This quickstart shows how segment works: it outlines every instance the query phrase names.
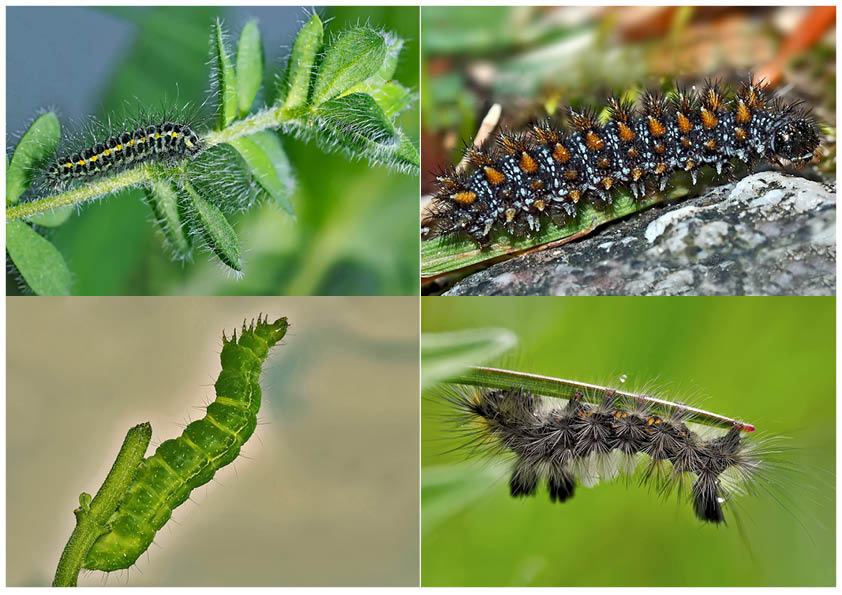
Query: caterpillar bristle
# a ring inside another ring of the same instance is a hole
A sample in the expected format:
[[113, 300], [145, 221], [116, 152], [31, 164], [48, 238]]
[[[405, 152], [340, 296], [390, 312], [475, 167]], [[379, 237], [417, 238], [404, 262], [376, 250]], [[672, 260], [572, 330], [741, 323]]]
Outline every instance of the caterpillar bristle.
[[492, 458], [505, 456], [513, 460], [509, 480], [509, 493], [516, 498], [534, 497], [543, 481], [546, 485], [551, 502], [565, 502], [574, 496], [577, 483], [589, 487], [621, 477], [628, 483], [633, 479], [664, 497], [676, 493], [680, 499], [690, 499], [695, 516], [701, 521], [717, 524], [726, 523], [724, 507], [732, 498], [753, 490], [756, 484], [764, 480], [765, 464], [763, 452], [742, 436], [750, 426], [735, 421], [724, 434], [706, 436], [687, 426], [695, 420], [689, 408], [677, 407], [667, 414], [660, 414], [642, 400], [629, 404], [609, 388], [589, 396], [577, 390], [568, 400], [538, 396], [520, 386], [506, 390], [453, 385], [439, 391], [438, 396], [449, 408], [453, 431], [460, 440], [459, 448], [470, 456], [479, 455]]

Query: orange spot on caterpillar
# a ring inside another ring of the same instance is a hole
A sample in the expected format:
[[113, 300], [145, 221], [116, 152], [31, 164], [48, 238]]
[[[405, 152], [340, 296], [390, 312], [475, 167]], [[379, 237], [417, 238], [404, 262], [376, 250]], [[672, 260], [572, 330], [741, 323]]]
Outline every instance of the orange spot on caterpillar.
[[633, 181], [638, 181], [643, 175], [643, 171], [641, 168], [637, 167], [632, 170], [632, 177]]
[[632, 140], [637, 137], [635, 133], [627, 124], [621, 122], [618, 126], [619, 137], [622, 141], [627, 142]]
[[693, 126], [692, 122], [683, 113], [679, 112], [676, 117], [678, 126], [681, 132], [686, 133], [692, 130]]
[[751, 112], [745, 102], [740, 101], [737, 108], [736, 115], [736, 122], [741, 124], [748, 123], [751, 119]]
[[546, 204], [544, 200], [539, 199], [534, 202], [533, 205], [538, 210], [542, 212], [543, 212], [546, 207]]
[[654, 172], [657, 174], [663, 174], [666, 170], [667, 167], [665, 163], [661, 162], [656, 165]]
[[606, 168], [608, 168], [611, 164], [611, 160], [607, 157], [602, 157], [597, 163], [599, 167]]
[[581, 196], [581, 194], [579, 190], [573, 190], [568, 193], [568, 195], [574, 203], [576, 203], [580, 200]]
[[515, 217], [516, 213], [515, 209], [511, 208], [510, 208], [505, 211], [506, 221], [507, 223], [513, 221], [514, 217]]
[[477, 197], [476, 193], [469, 191], [462, 191], [450, 195], [451, 199], [458, 203], [466, 206], [471, 205], [475, 201]]
[[505, 175], [501, 172], [487, 165], [484, 169], [485, 176], [490, 185], [497, 185], [501, 183], [506, 179]]
[[648, 116], [648, 125], [650, 133], [655, 137], [659, 137], [666, 133], [666, 129], [663, 124], [658, 120], [652, 116]]
[[684, 166], [685, 171], [689, 171], [695, 167], [695, 163], [692, 159], [688, 159], [685, 164], [685, 168]]
[[656, 153], [662, 155], [666, 152], [666, 148], [664, 144], [659, 142], [655, 144], [654, 149]]
[[613, 179], [611, 176], [607, 176], [602, 179], [601, 183], [605, 190], [610, 190], [613, 184]]
[[637, 158], [639, 155], [639, 151], [634, 147], [628, 148], [627, 155], [632, 158]]
[[532, 173], [537, 170], [538, 166], [535, 160], [526, 151], [522, 151], [521, 158], [519, 164], [519, 168], [526, 173]]
[[557, 143], [554, 148], [553, 154], [552, 155], [553, 159], [559, 163], [564, 163], [568, 161], [570, 157], [570, 153], [567, 148], [562, 145]]
[[690, 137], [686, 136], [682, 136], [680, 140], [681, 143], [684, 148], [688, 148], [693, 145], [692, 144]]
[[592, 131], [588, 131], [586, 135], [586, 141], [585, 143], [587, 148], [593, 151], [601, 150], [604, 146], [604, 140]]
[[98, 159], [98, 155], [94, 155], [90, 157], [90, 161], [92, 162], [96, 162]]
[[747, 139], [748, 135], [746, 131], [746, 130], [741, 127], [736, 127], [735, 130], [735, 137], [740, 141], [744, 141]]
[[578, 171], [574, 169], [569, 169], [564, 172], [565, 179], [570, 180], [575, 180], [578, 176]]
[[716, 116], [712, 112], [705, 108], [702, 108], [701, 113], [703, 128], [710, 129], [716, 126], [719, 122]]
[[544, 188], [544, 182], [539, 179], [535, 179], [537, 180], [533, 180], [530, 184], [530, 188], [534, 191], [540, 190], [540, 189]]
[[704, 143], [705, 148], [711, 151], [715, 150], [717, 145], [715, 140], [711, 138], [708, 138]]

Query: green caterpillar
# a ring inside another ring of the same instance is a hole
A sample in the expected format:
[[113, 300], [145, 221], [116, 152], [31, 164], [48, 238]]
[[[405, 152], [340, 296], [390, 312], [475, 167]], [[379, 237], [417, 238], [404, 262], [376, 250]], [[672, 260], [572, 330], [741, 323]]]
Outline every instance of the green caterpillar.
[[206, 417], [189, 424], [181, 436], [163, 442], [152, 456], [141, 461], [136, 474], [109, 521], [109, 531], [98, 538], [87, 553], [83, 567], [91, 570], [114, 571], [130, 567], [149, 546], [155, 535], [171, 517], [172, 511], [188, 498], [192, 490], [210, 481], [217, 470], [235, 460], [242, 446], [254, 432], [261, 400], [259, 380], [263, 363], [270, 349], [284, 337], [288, 327], [287, 318], [281, 318], [270, 324], [267, 318], [259, 318], [248, 327], [244, 323], [239, 340], [235, 331], [230, 341], [223, 332], [222, 369], [215, 384], [216, 400], [208, 406]]

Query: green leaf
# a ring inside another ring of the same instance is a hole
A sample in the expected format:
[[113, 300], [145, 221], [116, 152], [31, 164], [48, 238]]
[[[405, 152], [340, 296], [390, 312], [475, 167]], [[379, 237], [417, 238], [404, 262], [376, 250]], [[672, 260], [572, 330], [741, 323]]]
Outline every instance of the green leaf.
[[213, 48], [215, 67], [215, 74], [217, 81], [217, 89], [219, 105], [218, 129], [222, 129], [235, 119], [237, 112], [237, 90], [236, 75], [225, 46], [224, 37], [220, 21], [218, 19], [214, 26], [214, 33]]
[[603, 210], [587, 204], [578, 209], [576, 217], [560, 227], [550, 222], [535, 235], [516, 239], [511, 239], [502, 232], [495, 235], [490, 245], [480, 249], [470, 238], [439, 237], [421, 242], [421, 278], [430, 278], [509, 255], [514, 256], [523, 251], [538, 246], [551, 243], [558, 245], [589, 234], [600, 225], [646, 209], [661, 202], [686, 196], [690, 188], [689, 184], [679, 183], [665, 193], [658, 192], [638, 201], [626, 189], [613, 195], [612, 204]]
[[421, 350], [422, 378], [422, 390], [434, 384], [454, 377], [466, 370], [470, 366], [476, 366], [498, 357], [516, 345], [518, 339], [510, 330], [498, 328], [481, 328], [442, 333], [422, 333]]
[[318, 107], [316, 114], [330, 124], [336, 135], [350, 144], [360, 141], [383, 142], [395, 136], [395, 130], [391, 121], [370, 95], [362, 93], [356, 93], [337, 98], [324, 103]]
[[260, 32], [256, 20], [250, 20], [244, 26], [240, 34], [237, 51], [236, 75], [239, 116], [244, 117], [250, 111], [263, 79], [264, 58]]
[[318, 72], [313, 93], [313, 105], [317, 106], [324, 102], [345, 92], [355, 85], [365, 80], [379, 71], [383, 65], [386, 55], [386, 44], [383, 35], [371, 29], [361, 27], [351, 29], [341, 34], [334, 45], [327, 50]]
[[399, 56], [404, 44], [404, 41], [391, 33], [387, 33], [385, 38], [386, 52], [382, 65], [376, 72], [365, 80], [345, 91], [347, 93], [361, 92], [373, 95], [376, 90], [380, 88], [392, 79], [397, 68]]
[[293, 216], [294, 210], [291, 201], [291, 196], [294, 190], [294, 179], [292, 175], [292, 168], [277, 134], [270, 131], [263, 131], [246, 137], [240, 137], [228, 143], [240, 153], [250, 170], [251, 174], [268, 196], [274, 200], [279, 206]]
[[23, 136], [15, 149], [11, 162], [7, 168], [6, 179], [6, 204], [14, 204], [23, 193], [32, 183], [44, 166], [53, 156], [58, 146], [60, 139], [60, 124], [58, 119], [52, 111], [42, 115], [35, 120]]
[[28, 225], [21, 221], [12, 221], [6, 224], [6, 247], [11, 259], [31, 289], [38, 295], [58, 295], [65, 296], [70, 295], [71, 283], [71, 274], [63, 257], [53, 244], [37, 233]]
[[416, 171], [421, 163], [418, 153], [410, 140], [399, 130], [395, 128], [382, 109], [369, 94], [356, 93], [337, 98], [324, 103], [315, 111], [319, 119], [318, 141], [326, 149], [333, 149], [337, 144], [352, 157], [366, 157], [376, 163], [380, 163], [405, 171]]
[[380, 106], [387, 117], [393, 118], [404, 110], [409, 107], [414, 99], [414, 94], [397, 82], [391, 81], [382, 85], [378, 88], [371, 90], [369, 94]]
[[69, 218], [72, 213], [74, 208], [71, 204], [67, 206], [54, 209], [53, 210], [38, 214], [27, 218], [28, 221], [35, 224], [47, 227], [56, 227], [64, 223]]
[[236, 271], [241, 272], [241, 265], [239, 243], [236, 233], [221, 211], [212, 203], [201, 196], [192, 184], [185, 182], [184, 187], [191, 201], [196, 217], [192, 223], [200, 232], [210, 248], [219, 257], [222, 262]]
[[143, 186], [146, 198], [155, 215], [155, 223], [163, 235], [166, 244], [173, 252], [175, 258], [182, 260], [186, 259], [190, 256], [192, 249], [190, 239], [186, 232], [180, 213], [177, 194], [170, 181], [155, 181], [151, 186]]
[[284, 109], [288, 111], [306, 107], [308, 103], [310, 84], [313, 74], [316, 57], [322, 48], [324, 34], [323, 25], [318, 15], [314, 14], [299, 32], [295, 40], [288, 62], [287, 68], [279, 90], [279, 102], [283, 102]]
[[400, 163], [405, 165], [411, 169], [417, 170], [420, 166], [420, 156], [416, 147], [409, 138], [401, 133], [399, 142], [393, 153], [395, 160]]
[[372, 78], [376, 78], [384, 82], [392, 79], [397, 68], [399, 56], [405, 41], [394, 35], [388, 34], [386, 41], [387, 48], [385, 57], [382, 65]]

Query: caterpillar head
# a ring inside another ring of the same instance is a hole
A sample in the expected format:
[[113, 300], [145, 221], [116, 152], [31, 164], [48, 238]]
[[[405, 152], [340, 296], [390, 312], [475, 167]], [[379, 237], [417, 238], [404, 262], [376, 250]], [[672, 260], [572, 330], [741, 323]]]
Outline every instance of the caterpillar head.
[[804, 165], [813, 159], [814, 152], [820, 144], [820, 140], [813, 122], [808, 119], [787, 120], [783, 121], [773, 132], [770, 141], [770, 149], [774, 156], [792, 161], [797, 166]]

